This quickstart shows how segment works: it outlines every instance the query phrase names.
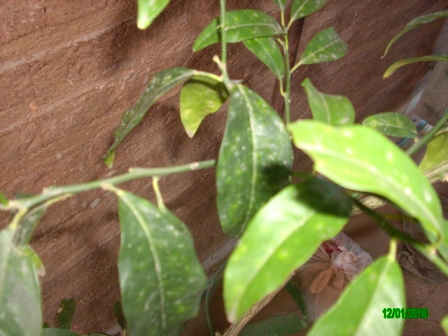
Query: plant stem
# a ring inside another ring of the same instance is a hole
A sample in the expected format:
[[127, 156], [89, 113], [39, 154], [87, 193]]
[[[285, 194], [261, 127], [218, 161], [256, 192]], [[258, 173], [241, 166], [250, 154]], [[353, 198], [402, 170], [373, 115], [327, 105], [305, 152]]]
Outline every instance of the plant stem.
[[281, 23], [283, 28], [285, 32], [283, 43], [281, 43], [283, 50], [284, 61], [285, 69], [285, 75], [286, 79], [285, 90], [281, 85], [281, 93], [284, 99], [284, 112], [286, 125], [289, 125], [290, 121], [291, 121], [290, 116], [290, 102], [291, 80], [291, 74], [289, 54], [289, 48], [288, 29], [285, 25], [284, 14], [285, 13], [281, 12]]
[[433, 248], [431, 248], [427, 246], [423, 246], [419, 244], [411, 244], [429, 260], [433, 263], [447, 276], [448, 276], [448, 266], [444, 260], [437, 255], [437, 251]]
[[153, 177], [153, 181], [152, 182], [154, 191], [156, 196], [157, 202], [159, 209], [165, 208], [165, 207], [162, 195], [160, 191], [158, 183], [159, 181], [159, 177]]
[[201, 169], [214, 167], [217, 161], [213, 160], [207, 160], [209, 161], [196, 162], [188, 164], [163, 168], [130, 168], [128, 173], [106, 179], [80, 184], [58, 187], [53, 187], [45, 188], [41, 194], [29, 198], [17, 200], [10, 200], [6, 208], [7, 209], [28, 209], [54, 198], [67, 194], [74, 194], [90, 190], [101, 188], [105, 185], [108, 184], [114, 185], [145, 177], [158, 177], [180, 173]]
[[414, 154], [434, 138], [437, 132], [442, 128], [444, 124], [448, 119], [448, 108], [446, 108], [441, 118], [431, 130], [417, 142], [409, 148], [406, 152], [410, 157]]
[[220, 27], [221, 51], [221, 59], [218, 65], [222, 73], [223, 81], [229, 91], [230, 91], [232, 85], [227, 72], [227, 48], [226, 29], [225, 25], [226, 9], [226, 0], [220, 0]]

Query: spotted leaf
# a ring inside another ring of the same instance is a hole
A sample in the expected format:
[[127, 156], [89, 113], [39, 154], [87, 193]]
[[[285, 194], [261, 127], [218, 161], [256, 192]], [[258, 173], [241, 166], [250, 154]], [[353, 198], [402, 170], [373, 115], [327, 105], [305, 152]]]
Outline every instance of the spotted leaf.
[[295, 68], [303, 64], [311, 64], [334, 61], [339, 59], [344, 56], [347, 52], [347, 44], [342, 41], [332, 27], [330, 27], [316, 34], [312, 39], [304, 51], [298, 64]]
[[411, 120], [405, 116], [399, 113], [393, 112], [382, 112], [365, 118], [362, 124], [369, 127], [373, 128], [382, 133], [389, 136], [398, 137], [416, 138], [418, 134], [415, 126]]
[[196, 256], [191, 235], [183, 223], [170, 212], [164, 208], [160, 209], [146, 200], [124, 191], [113, 188], [119, 198], [119, 213], [121, 228], [121, 244], [118, 263], [123, 312], [126, 318], [127, 328], [130, 335], [177, 335], [184, 321], [193, 317], [197, 314], [200, 301], [200, 294], [205, 285], [206, 278]]
[[293, 137], [294, 144], [311, 156], [315, 164], [315, 169], [338, 184], [349, 189], [375, 193], [389, 199], [420, 221], [428, 238], [434, 243], [442, 235], [443, 221], [440, 202], [434, 189], [410, 158], [393, 143], [384, 136], [372, 129], [357, 125], [333, 127], [316, 121], [300, 121], [290, 125], [289, 129]]
[[349, 99], [343, 96], [323, 94], [316, 89], [308, 78], [302, 82], [302, 87], [304, 87], [313, 116], [314, 120], [323, 122], [332, 125], [353, 124], [355, 117], [355, 111]]
[[224, 232], [234, 236], [240, 235], [251, 218], [260, 207], [287, 184], [292, 164], [292, 149], [288, 134], [280, 117], [259, 95], [242, 85], [237, 85], [231, 94], [226, 129], [220, 150], [217, 168], [217, 201], [219, 218]]
[[352, 335], [361, 335], [372, 336], [383, 335], [400, 336], [405, 320], [401, 318], [391, 319], [384, 318], [383, 309], [390, 307], [404, 308], [406, 304], [405, 297], [403, 276], [400, 268], [394, 257], [381, 257], [369, 266], [348, 285], [339, 299], [329, 311], [319, 318], [313, 326], [308, 335], [310, 336], [331, 335], [339, 336]]
[[286, 4], [286, 0], [273, 0], [273, 1], [278, 8], [283, 12], [285, 11]]
[[149, 109], [158, 99], [171, 89], [187, 80], [195, 74], [199, 73], [194, 70], [179, 67], [166, 69], [156, 74], [155, 78], [150, 82], [148, 84], [145, 90], [133, 107], [132, 107], [123, 114], [121, 124], [114, 134], [115, 139], [107, 154], [103, 156], [103, 160], [107, 166], [111, 167], [113, 163], [115, 154], [115, 150], [133, 128], [138, 125]]
[[283, 56], [278, 46], [275, 41], [272, 37], [266, 37], [262, 38], [259, 38], [248, 40], [243, 41], [246, 47], [270, 69], [279, 80], [280, 80], [284, 77], [285, 71]]
[[300, 184], [288, 186], [272, 198], [265, 206], [260, 209], [251, 221], [230, 258], [224, 274], [224, 298], [228, 321], [235, 322], [258, 301], [281, 285], [292, 272], [309, 259], [323, 241], [333, 238], [341, 230], [348, 219], [352, 206], [350, 198], [342, 193], [340, 189], [331, 182], [316, 179], [312, 179]]
[[29, 336], [40, 335], [42, 323], [41, 298], [39, 282], [37, 272], [32, 259], [27, 248], [14, 246], [13, 241], [13, 230], [6, 228], [0, 232], [0, 335]]
[[[256, 10], [237, 10], [226, 12], [225, 21], [226, 40], [230, 43], [233, 43], [255, 38], [272, 36], [284, 34], [284, 32], [282, 28], [275, 19], [264, 13]], [[219, 26], [220, 17], [215, 19], [203, 30], [194, 43], [193, 50], [197, 51], [220, 41]]]
[[329, 0], [293, 0], [292, 2], [291, 17], [290, 22], [292, 22], [296, 20], [309, 15], [317, 11], [323, 7], [327, 2]]

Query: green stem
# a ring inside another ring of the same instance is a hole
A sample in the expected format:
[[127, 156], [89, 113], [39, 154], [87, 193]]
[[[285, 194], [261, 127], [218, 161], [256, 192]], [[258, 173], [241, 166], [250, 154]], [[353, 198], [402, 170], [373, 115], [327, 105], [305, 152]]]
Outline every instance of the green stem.
[[281, 16], [281, 22], [283, 27], [285, 31], [284, 40], [282, 44], [285, 68], [285, 76], [286, 80], [285, 89], [282, 88], [281, 93], [284, 99], [284, 112], [286, 125], [290, 125], [289, 124], [291, 120], [290, 115], [290, 102], [291, 80], [291, 74], [289, 54], [289, 47], [288, 30], [285, 26], [284, 18], [284, 14], [282, 11]]
[[180, 173], [214, 167], [216, 163], [215, 159], [206, 161], [176, 166], [163, 168], [130, 168], [128, 173], [106, 179], [80, 184], [58, 187], [50, 187], [43, 190], [42, 194], [37, 195], [29, 198], [17, 200], [10, 200], [6, 209], [28, 209], [54, 198], [67, 194], [76, 194], [85, 191], [101, 188], [105, 185], [108, 184], [114, 185], [145, 177], [158, 177]]
[[437, 253], [436, 249], [427, 246], [423, 246], [420, 244], [411, 244], [429, 260], [434, 264], [447, 276], [448, 276], [448, 266], [446, 262], [441, 258], [437, 255]]
[[220, 0], [220, 27], [221, 49], [221, 61], [217, 62], [222, 74], [223, 81], [229, 91], [231, 90], [231, 82], [227, 70], [227, 50], [226, 29], [225, 25], [226, 9], [226, 0]]
[[442, 128], [444, 124], [448, 119], [448, 107], [444, 112], [443, 116], [441, 118], [431, 130], [417, 142], [409, 148], [406, 152], [410, 157], [414, 154], [434, 138], [437, 132]]
[[160, 191], [158, 181], [159, 183], [159, 177], [153, 177], [153, 181], [152, 182], [154, 191], [156, 196], [158, 208], [161, 209], [165, 208], [165, 207], [162, 195]]

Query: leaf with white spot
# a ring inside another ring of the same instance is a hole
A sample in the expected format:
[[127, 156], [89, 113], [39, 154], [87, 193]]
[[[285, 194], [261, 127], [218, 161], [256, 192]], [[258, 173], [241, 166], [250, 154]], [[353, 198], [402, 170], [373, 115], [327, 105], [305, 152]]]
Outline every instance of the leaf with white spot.
[[152, 81], [148, 83], [147, 87], [133, 107], [126, 111], [122, 117], [122, 121], [120, 127], [115, 132], [114, 137], [115, 139], [113, 144], [108, 150], [107, 154], [103, 156], [104, 163], [110, 168], [114, 162], [115, 150], [133, 128], [138, 125], [149, 109], [158, 99], [170, 90], [184, 82], [194, 75], [200, 74], [199, 72], [194, 70], [179, 67], [166, 69], [156, 74], [156, 75]]
[[286, 1], [287, 0], [273, 0], [274, 4], [282, 11], [280, 12], [284, 12], [285, 11]]
[[196, 256], [191, 235], [189, 231], [181, 221], [165, 208], [160, 209], [151, 203], [130, 193], [114, 188], [115, 192], [119, 198], [119, 213], [121, 228], [121, 243], [118, 263], [123, 312], [126, 318], [127, 328], [130, 335], [167, 335], [177, 335], [184, 322], [197, 314], [200, 302], [200, 294], [205, 286], [206, 278]]
[[284, 77], [285, 72], [284, 61], [283, 56], [275, 40], [271, 37], [266, 37], [262, 38], [259, 38], [248, 40], [243, 41], [244, 45], [271, 70], [276, 77], [280, 80]]
[[215, 78], [214, 77], [199, 75], [201, 76], [194, 76], [183, 85], [180, 95], [180, 112], [181, 120], [185, 130], [190, 138], [192, 138], [206, 116], [215, 112], [219, 109], [228, 97], [228, 92], [225, 86], [222, 82], [219, 77]]
[[448, 182], [448, 130], [438, 135], [434, 138], [428, 143], [426, 152], [424, 157], [419, 166], [420, 169], [431, 182], [434, 182], [438, 180], [443, 180]]
[[301, 83], [304, 88], [307, 95], [309, 104], [313, 115], [314, 120], [323, 122], [331, 125], [335, 125], [353, 124], [355, 117], [355, 111], [349, 99], [343, 96], [323, 94], [316, 89], [308, 78]]
[[344, 56], [347, 52], [348, 45], [342, 41], [335, 31], [331, 26], [330, 28], [325, 29], [315, 35], [310, 42], [303, 53], [299, 62], [294, 68], [296, 68], [303, 64], [314, 64], [318, 63], [334, 61], [339, 59]]
[[396, 137], [401, 137], [414, 138], [418, 136], [418, 134], [415, 126], [411, 120], [405, 116], [399, 113], [393, 112], [384, 112], [366, 117], [362, 123], [365, 127], [366, 126], [370, 127], [386, 135]]
[[323, 7], [327, 2], [329, 0], [293, 0], [292, 3], [291, 15], [290, 24], [294, 21], [301, 18], [309, 15], [317, 11]]
[[[268, 15], [260, 11], [254, 10], [237, 10], [226, 12], [225, 21], [226, 41], [229, 43], [234, 43], [255, 38], [272, 36], [284, 34], [284, 31], [277, 21]], [[220, 42], [220, 23], [219, 25], [220, 18], [218, 17], [211, 22], [201, 33], [197, 38], [193, 47], [193, 51], [198, 51], [212, 44]]]
[[391, 47], [395, 42], [397, 40], [403, 35], [409, 31], [423, 24], [429, 23], [435, 20], [436, 19], [446, 17], [448, 16], [448, 10], [444, 10], [446, 11], [442, 11], [425, 15], [415, 18], [408, 23], [403, 30], [399, 32], [396, 36], [394, 36], [388, 44], [385, 51], [383, 56], [381, 57], [385, 57]]
[[316, 121], [299, 121], [288, 126], [295, 145], [311, 156], [315, 163], [315, 169], [338, 184], [349, 189], [375, 193], [389, 199], [420, 221], [424, 230], [430, 241], [435, 242], [443, 233], [443, 220], [440, 202], [435, 191], [432, 186], [410, 158], [392, 142], [384, 136], [373, 129], [357, 125], [333, 127]]
[[425, 62], [448, 61], [448, 55], [433, 55], [429, 56], [425, 56], [416, 58], [412, 58], [400, 60], [392, 64], [385, 72], [383, 76], [383, 78], [387, 78], [391, 76], [397, 69], [405, 65], [406, 65], [418, 62]]
[[16, 247], [13, 243], [13, 230], [6, 228], [0, 232], [0, 335], [29, 336], [40, 335], [42, 323], [41, 298], [38, 276], [32, 260], [24, 247]]
[[70, 330], [71, 326], [76, 310], [76, 303], [74, 299], [73, 298], [69, 299], [64, 299], [61, 300], [58, 310], [57, 314], [57, 318], [58, 322], [60, 328], [68, 330]]
[[142, 30], [148, 28], [155, 18], [162, 12], [165, 7], [169, 4], [170, 0], [138, 0], [137, 3], [138, 7], [137, 22], [137, 27]]
[[309, 336], [331, 335], [338, 336], [354, 335], [373, 336], [381, 335], [400, 336], [404, 325], [404, 319], [400, 318], [392, 319], [388, 319], [384, 318], [383, 310], [386, 308], [405, 308], [406, 303], [405, 299], [404, 284], [402, 273], [400, 268], [395, 259], [388, 256], [380, 258], [370, 265], [349, 284], [338, 300], [324, 315], [319, 318], [313, 326], [308, 335]]
[[291, 142], [283, 122], [275, 111], [257, 94], [243, 85], [237, 85], [231, 94], [226, 128], [219, 155], [216, 174], [217, 186], [217, 202], [219, 218], [224, 233], [238, 237], [244, 230], [249, 221], [259, 208], [288, 183], [293, 157]]
[[333, 238], [341, 230], [348, 219], [352, 206], [351, 199], [347, 196], [335, 185], [331, 182], [317, 179], [311, 179], [302, 183], [286, 187], [269, 201], [252, 219], [229, 260], [224, 275], [224, 298], [228, 321], [235, 322], [257, 302], [265, 296], [279, 287], [293, 271], [308, 260], [323, 241]]

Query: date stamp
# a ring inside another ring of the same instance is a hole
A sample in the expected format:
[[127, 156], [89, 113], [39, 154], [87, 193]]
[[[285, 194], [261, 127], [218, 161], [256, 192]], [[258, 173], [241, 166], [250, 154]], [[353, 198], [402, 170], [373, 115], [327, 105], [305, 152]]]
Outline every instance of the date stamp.
[[429, 315], [429, 313], [428, 308], [384, 308], [382, 312], [383, 312], [383, 317], [386, 319], [427, 319]]

